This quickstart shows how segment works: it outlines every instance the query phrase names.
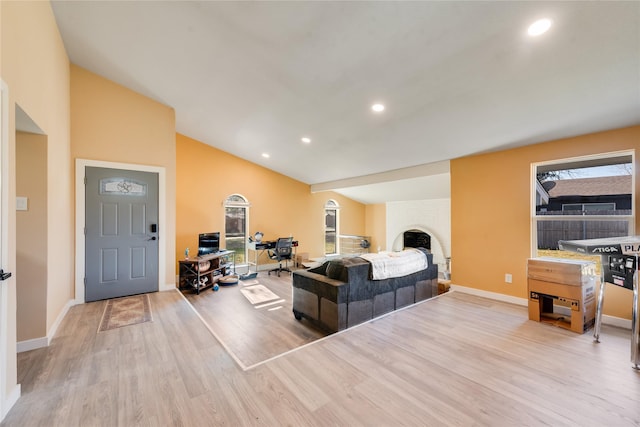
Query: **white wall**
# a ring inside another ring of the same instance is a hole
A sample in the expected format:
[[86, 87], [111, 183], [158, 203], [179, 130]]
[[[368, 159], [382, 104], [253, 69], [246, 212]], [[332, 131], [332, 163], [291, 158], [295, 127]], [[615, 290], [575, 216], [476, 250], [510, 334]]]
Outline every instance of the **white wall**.
[[451, 255], [451, 199], [445, 199], [434, 199], [417, 201], [395, 202], [390, 202], [386, 204], [387, 235], [386, 236], [387, 246], [386, 250], [401, 250], [403, 245], [402, 234], [405, 230], [415, 229], [423, 231], [431, 235], [431, 250], [434, 256], [434, 262], [439, 264], [439, 272], [445, 271], [445, 258]]

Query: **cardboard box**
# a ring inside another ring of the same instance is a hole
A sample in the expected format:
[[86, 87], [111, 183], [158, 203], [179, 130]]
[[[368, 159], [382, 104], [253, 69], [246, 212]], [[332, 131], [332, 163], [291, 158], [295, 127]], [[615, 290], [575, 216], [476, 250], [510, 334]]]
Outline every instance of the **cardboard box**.
[[528, 278], [550, 282], [578, 286], [585, 284], [592, 280], [596, 277], [595, 267], [595, 263], [591, 261], [587, 261], [545, 257], [529, 259], [527, 268]]
[[529, 279], [529, 301], [528, 305], [529, 319], [553, 324], [582, 334], [594, 325], [596, 304], [595, 291], [596, 284], [585, 286], [576, 286], [538, 281], [534, 279]]
[[595, 274], [595, 263], [586, 261], [538, 259], [529, 259], [528, 270], [528, 305], [529, 319], [549, 323], [582, 334], [594, 325], [596, 304], [595, 293], [599, 281]]
[[303, 252], [301, 253], [297, 253], [295, 257], [295, 267], [298, 268], [304, 267], [302, 265], [303, 262], [308, 262], [309, 260], [309, 253]]
[[441, 279], [437, 279], [438, 285], [438, 294], [440, 294], [448, 292], [450, 288], [451, 282], [451, 280]]

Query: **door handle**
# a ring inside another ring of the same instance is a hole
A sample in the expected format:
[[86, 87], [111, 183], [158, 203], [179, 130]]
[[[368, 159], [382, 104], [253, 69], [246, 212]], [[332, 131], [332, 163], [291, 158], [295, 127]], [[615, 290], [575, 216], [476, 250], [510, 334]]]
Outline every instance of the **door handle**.
[[10, 272], [4, 272], [4, 270], [0, 269], [0, 281], [3, 281], [11, 277], [12, 275], [12, 273]]
[[158, 240], [157, 239], [157, 237], [155, 236], [153, 236], [147, 240], [152, 241]]

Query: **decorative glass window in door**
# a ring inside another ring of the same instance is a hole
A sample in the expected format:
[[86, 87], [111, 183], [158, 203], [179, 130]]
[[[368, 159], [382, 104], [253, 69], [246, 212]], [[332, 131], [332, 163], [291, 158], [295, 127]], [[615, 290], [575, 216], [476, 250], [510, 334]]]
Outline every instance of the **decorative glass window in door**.
[[105, 195], [116, 195], [139, 196], [145, 196], [147, 192], [147, 183], [139, 182], [126, 178], [106, 178], [100, 180], [100, 194]]

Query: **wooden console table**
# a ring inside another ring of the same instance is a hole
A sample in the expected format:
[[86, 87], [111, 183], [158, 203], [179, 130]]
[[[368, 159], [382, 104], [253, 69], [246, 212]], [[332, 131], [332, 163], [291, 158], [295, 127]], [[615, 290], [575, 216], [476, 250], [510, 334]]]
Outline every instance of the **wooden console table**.
[[227, 250], [223, 250], [216, 253], [204, 255], [179, 261], [179, 289], [194, 289], [198, 295], [201, 290], [212, 286], [225, 276], [235, 269], [234, 252]]

